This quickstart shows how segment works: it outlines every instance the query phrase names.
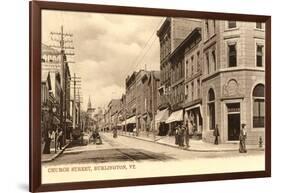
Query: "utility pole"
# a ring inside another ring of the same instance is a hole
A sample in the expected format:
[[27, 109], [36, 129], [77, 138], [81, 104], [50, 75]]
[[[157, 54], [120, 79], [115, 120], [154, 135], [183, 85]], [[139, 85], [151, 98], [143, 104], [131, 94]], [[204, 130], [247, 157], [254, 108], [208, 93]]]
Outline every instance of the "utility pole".
[[[79, 120], [76, 116], [76, 110], [77, 98], [76, 94], [77, 90], [81, 89], [81, 77], [77, 77], [75, 73], [74, 72], [74, 76], [71, 79], [71, 83], [74, 85], [71, 87], [73, 90], [73, 103], [72, 107], [73, 107], [72, 109], [73, 113], [72, 113], [73, 129], [77, 128], [76, 127], [76, 123], [78, 119]], [[78, 95], [79, 97], [79, 94]], [[80, 101], [80, 98], [79, 99]]]
[[81, 120], [81, 104], [83, 100], [83, 99], [79, 91], [80, 91], [78, 88], [78, 91], [77, 100], [76, 100], [78, 104], [78, 121], [77, 121], [79, 126], [82, 131], [83, 129], [82, 130]]
[[152, 126], [153, 134], [153, 138], [154, 142], [156, 140], [155, 129], [155, 113], [154, 102], [155, 104], [154, 97], [154, 80], [155, 82], [154, 78], [153, 71], [149, 72], [151, 73], [151, 77], [152, 89], [151, 96], [152, 94]]
[[74, 46], [70, 46], [66, 45], [69, 43], [73, 44], [72, 36], [73, 38], [73, 34], [67, 33], [64, 32], [64, 29], [62, 24], [60, 31], [61, 32], [51, 32], [51, 40], [55, 42], [59, 43], [59, 46], [58, 44], [50, 45], [49, 46], [60, 50], [60, 64], [61, 86], [62, 90], [61, 95], [62, 95], [61, 108], [61, 122], [63, 129], [64, 133], [63, 137], [64, 145], [66, 142], [66, 120], [67, 116], [66, 101], [67, 103], [66, 97], [67, 83], [68, 79], [66, 75], [66, 66], [65, 68], [66, 63], [75, 63], [72, 61], [67, 61], [67, 57], [65, 56], [73, 56], [75, 52], [69, 52], [66, 50], [74, 50]]

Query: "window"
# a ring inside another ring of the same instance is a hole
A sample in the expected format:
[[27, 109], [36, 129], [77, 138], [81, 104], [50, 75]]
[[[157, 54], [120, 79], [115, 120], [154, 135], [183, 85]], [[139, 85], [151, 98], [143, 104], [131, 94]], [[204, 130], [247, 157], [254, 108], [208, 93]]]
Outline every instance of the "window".
[[210, 89], [208, 93], [208, 109], [209, 117], [208, 115], [209, 121], [209, 129], [212, 130], [215, 128], [215, 94], [213, 90], [214, 89]]
[[262, 23], [260, 22], [256, 22], [256, 28], [258, 29], [262, 29]]
[[214, 65], [214, 71], [216, 71], [216, 54], [214, 49], [212, 52], [213, 63]]
[[238, 27], [236, 25], [236, 21], [228, 21], [228, 27], [229, 29], [234, 28]]
[[198, 50], [197, 55], [197, 72], [199, 72], [201, 67], [200, 66], [200, 52]]
[[193, 75], [194, 71], [194, 56], [192, 56], [191, 59], [191, 75]]
[[237, 57], [236, 44], [230, 44], [232, 45], [228, 45], [228, 53], [229, 61], [228, 59], [229, 65], [229, 67], [236, 67], [237, 65]]
[[180, 71], [180, 76], [181, 78], [184, 77], [184, 64], [182, 60], [180, 63], [180, 68], [181, 66]]
[[259, 84], [254, 88], [253, 95], [253, 127], [255, 128], [259, 128], [264, 127], [265, 108], [265, 104], [264, 89], [264, 85], [260, 84]]
[[256, 50], [256, 66], [258, 67], [262, 67], [263, 65], [263, 46], [261, 45], [257, 45]]
[[189, 88], [187, 84], [186, 87], [186, 93], [185, 91], [186, 95], [185, 98], [188, 102], [189, 91]]
[[206, 54], [206, 62], [207, 70], [207, 74], [211, 73], [210, 72], [210, 68], [209, 59], [208, 51]]
[[191, 86], [191, 100], [195, 99], [194, 98], [194, 83], [192, 81]]
[[197, 95], [199, 99], [200, 97], [200, 87], [201, 87], [200, 83], [200, 79], [197, 79]]
[[205, 24], [206, 32], [206, 38], [210, 37], [209, 36], [209, 29], [208, 20], [205, 20]]
[[188, 60], [186, 60], [186, 78], [190, 77], [189, 76], [188, 73], [189, 63], [188, 65]]

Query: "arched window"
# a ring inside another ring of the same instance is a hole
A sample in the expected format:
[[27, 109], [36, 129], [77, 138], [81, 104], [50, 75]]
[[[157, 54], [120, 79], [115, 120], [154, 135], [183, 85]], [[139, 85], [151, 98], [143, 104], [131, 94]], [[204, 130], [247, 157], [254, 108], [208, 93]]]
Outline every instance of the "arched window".
[[253, 127], [256, 128], [260, 128], [264, 127], [265, 108], [265, 98], [264, 85], [262, 84], [257, 84], [253, 91]]
[[209, 120], [209, 129], [212, 130], [215, 128], [215, 94], [213, 89], [211, 88], [208, 93], [208, 104]]

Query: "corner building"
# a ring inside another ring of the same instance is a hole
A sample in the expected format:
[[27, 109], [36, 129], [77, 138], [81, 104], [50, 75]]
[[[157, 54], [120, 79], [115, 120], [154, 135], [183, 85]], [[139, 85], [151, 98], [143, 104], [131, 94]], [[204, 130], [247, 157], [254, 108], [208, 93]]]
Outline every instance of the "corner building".
[[214, 20], [203, 20], [203, 74], [201, 78], [202, 82], [202, 98], [203, 120], [204, 129], [202, 135], [204, 141], [213, 142], [214, 140], [213, 131], [217, 123], [220, 133], [220, 143], [225, 143], [234, 142], [239, 140], [240, 128], [242, 123], [246, 123], [247, 133], [248, 135], [246, 140], [248, 144], [258, 144], [261, 136], [264, 142], [265, 112], [265, 94], [264, 90], [265, 84], [265, 32], [263, 23]]

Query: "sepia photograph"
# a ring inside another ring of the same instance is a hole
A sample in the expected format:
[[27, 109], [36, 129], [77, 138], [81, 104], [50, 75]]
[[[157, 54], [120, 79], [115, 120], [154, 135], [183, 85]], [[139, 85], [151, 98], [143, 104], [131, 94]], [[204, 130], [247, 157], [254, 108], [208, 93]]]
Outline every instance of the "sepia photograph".
[[41, 126], [41, 183], [46, 184], [150, 178], [157, 177], [182, 176], [261, 171], [266, 171], [265, 151], [266, 147], [266, 75], [265, 71], [266, 31], [265, 23], [234, 20], [181, 17], [166, 17], [142, 15], [55, 10], [43, 9], [41, 15]]

